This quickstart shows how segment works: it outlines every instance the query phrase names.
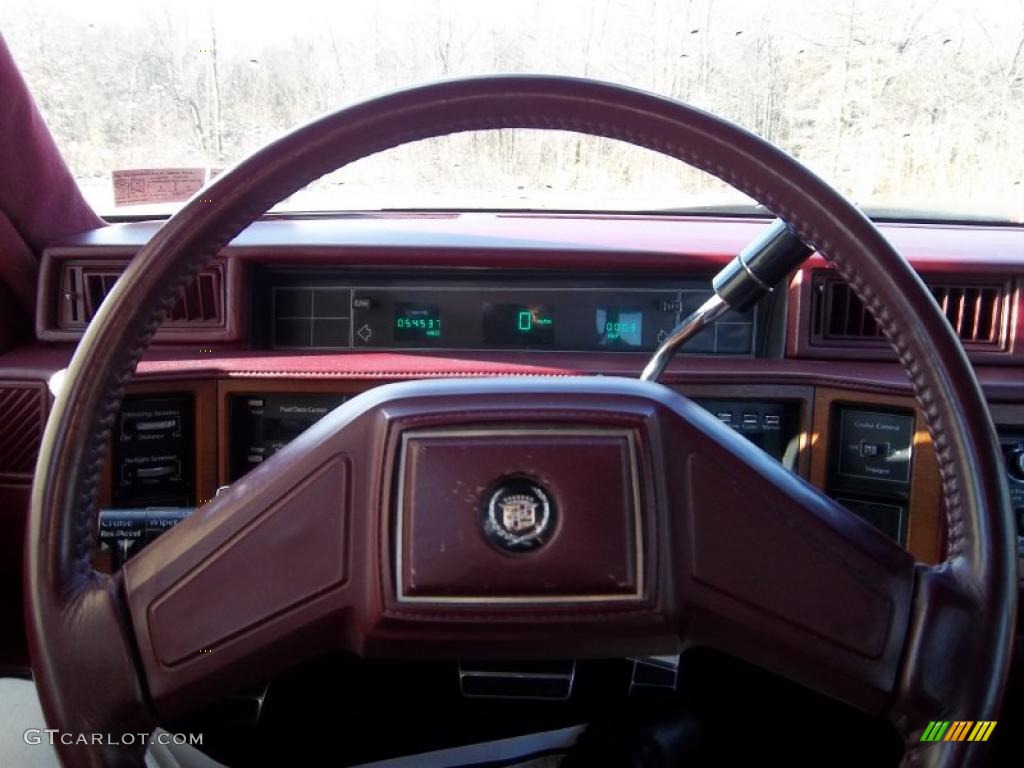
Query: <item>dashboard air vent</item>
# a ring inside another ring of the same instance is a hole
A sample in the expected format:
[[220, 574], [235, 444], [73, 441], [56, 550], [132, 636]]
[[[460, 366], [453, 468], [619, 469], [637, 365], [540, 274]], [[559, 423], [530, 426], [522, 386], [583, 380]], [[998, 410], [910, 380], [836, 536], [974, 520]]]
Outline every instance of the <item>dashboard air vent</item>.
[[[927, 281], [928, 286], [944, 314], [963, 343], [975, 347], [988, 347], [1001, 348], [1004, 341], [1005, 319], [1009, 293], [1007, 285], [1000, 283], [987, 283], [958, 280], [933, 279]], [[829, 275], [815, 275], [812, 321], [812, 343], [869, 343], [884, 344], [884, 336], [868, 309], [843, 280]]]
[[44, 388], [37, 384], [10, 382], [1, 382], [0, 387], [0, 424], [6, 425], [0, 432], [0, 479], [31, 479], [38, 453], [45, 419], [46, 401]]
[[[64, 329], [83, 329], [93, 317], [125, 268], [124, 264], [106, 265], [69, 263], [63, 269], [59, 318], [60, 327]], [[201, 270], [195, 280], [181, 291], [178, 300], [162, 327], [194, 326], [198, 324], [217, 326], [223, 323], [223, 273], [219, 265]]]

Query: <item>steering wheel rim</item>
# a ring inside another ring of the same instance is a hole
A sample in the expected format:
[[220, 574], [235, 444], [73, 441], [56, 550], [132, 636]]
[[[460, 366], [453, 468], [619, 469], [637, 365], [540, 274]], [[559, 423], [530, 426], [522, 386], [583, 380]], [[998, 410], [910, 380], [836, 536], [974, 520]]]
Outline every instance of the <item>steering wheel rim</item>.
[[[916, 740], [928, 719], [992, 720], [998, 710], [1008, 670], [1016, 607], [1016, 562], [1008, 489], [998, 470], [1000, 455], [985, 401], [966, 355], [917, 275], [855, 207], [790, 156], [740, 127], [684, 104], [613, 84], [566, 77], [497, 76], [447, 81], [404, 90], [343, 109], [287, 134], [225, 173], [169, 220], [137, 255], [90, 324], [74, 356], [46, 427], [33, 489], [26, 557], [26, 608], [32, 664], [48, 724], [70, 733], [149, 730], [158, 714], [147, 673], [146, 635], [122, 575], [101, 576], [91, 568], [98, 480], [107, 441], [126, 386], [180, 287], [247, 225], [277, 202], [325, 173], [376, 152], [416, 140], [463, 131], [508, 128], [567, 130], [622, 140], [676, 158], [722, 179], [770, 209], [836, 267], [880, 323], [910, 378], [939, 459], [948, 530], [945, 560], [935, 568], [917, 564], [898, 666], [892, 679], [888, 715], [907, 739], [906, 765], [974, 765], [984, 747], [954, 742], [923, 746]], [[89, 744], [58, 747], [66, 765], [130, 764], [140, 760], [140, 749]], [[621, 389], [621, 396], [642, 398], [679, 414], [687, 409], [648, 389]]]

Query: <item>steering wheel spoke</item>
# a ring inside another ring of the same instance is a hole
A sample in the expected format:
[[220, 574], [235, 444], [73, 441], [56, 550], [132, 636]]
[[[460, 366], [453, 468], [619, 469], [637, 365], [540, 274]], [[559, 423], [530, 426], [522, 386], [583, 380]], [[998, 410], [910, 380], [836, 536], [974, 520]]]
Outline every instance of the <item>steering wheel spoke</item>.
[[914, 562], [903, 549], [723, 426], [708, 418], [703, 425], [708, 439], [679, 460], [681, 493], [684, 499], [686, 530], [678, 565], [686, 602], [685, 631], [689, 641], [711, 645], [865, 709], [880, 711], [894, 689], [909, 621], [914, 588]]
[[[124, 565], [125, 592], [152, 701], [162, 717], [187, 710], [209, 699], [213, 693], [269, 675], [292, 659], [344, 644], [353, 561], [351, 506], [362, 498], [359, 429], [336, 428], [328, 435], [322, 427], [302, 436]], [[328, 420], [336, 426], [344, 417]]]

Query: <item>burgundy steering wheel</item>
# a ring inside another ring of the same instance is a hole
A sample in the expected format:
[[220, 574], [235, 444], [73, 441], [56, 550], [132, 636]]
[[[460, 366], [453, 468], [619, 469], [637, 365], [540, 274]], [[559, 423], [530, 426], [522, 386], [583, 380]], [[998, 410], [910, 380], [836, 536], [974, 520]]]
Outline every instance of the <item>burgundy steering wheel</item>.
[[[784, 152], [731, 123], [680, 103], [615, 85], [563, 77], [505, 76], [450, 81], [405, 90], [349, 107], [297, 129], [221, 176], [169, 220], [135, 258], [86, 330], [47, 425], [33, 492], [27, 554], [27, 608], [32, 664], [48, 725], [73, 733], [140, 731], [322, 649], [337, 648], [379, 657], [520, 658], [526, 649], [560, 659], [674, 652], [693, 644], [711, 645], [868, 711], [885, 712], [907, 739], [906, 765], [976, 765], [984, 744], [918, 742], [927, 720], [992, 720], [998, 711], [1008, 669], [1016, 606], [1016, 561], [1010, 504], [987, 406], [964, 352], [916, 274], [852, 204]], [[342, 406], [108, 577], [92, 570], [97, 487], [107, 441], [128, 380], [182, 285], [232, 238], [274, 204], [320, 176], [359, 158], [412, 141], [457, 132], [501, 128], [549, 128], [618, 139], [677, 158], [724, 180], [772, 210], [839, 270], [883, 327], [909, 376], [938, 453], [947, 521], [946, 558], [935, 568], [924, 565], [674, 391], [657, 384], [622, 378], [519, 378], [407, 382], [375, 388]], [[508, 551], [485, 536], [487, 496], [523, 484], [543, 494], [551, 535], [528, 551]], [[75, 744], [58, 747], [68, 766], [140, 764], [139, 748]]]

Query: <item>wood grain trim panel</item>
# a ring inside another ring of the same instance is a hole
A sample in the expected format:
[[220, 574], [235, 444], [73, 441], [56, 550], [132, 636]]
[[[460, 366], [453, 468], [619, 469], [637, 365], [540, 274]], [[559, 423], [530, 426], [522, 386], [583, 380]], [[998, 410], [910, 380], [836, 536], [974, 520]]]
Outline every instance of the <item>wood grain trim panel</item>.
[[907, 549], [916, 559], [933, 565], [940, 561], [945, 528], [939, 471], [934, 446], [925, 426], [925, 421], [913, 398], [822, 387], [815, 389], [810, 439], [810, 483], [823, 490], [827, 482], [831, 440], [830, 422], [833, 405], [840, 403], [859, 405], [878, 405], [912, 410], [915, 414], [915, 429], [908, 512]]

